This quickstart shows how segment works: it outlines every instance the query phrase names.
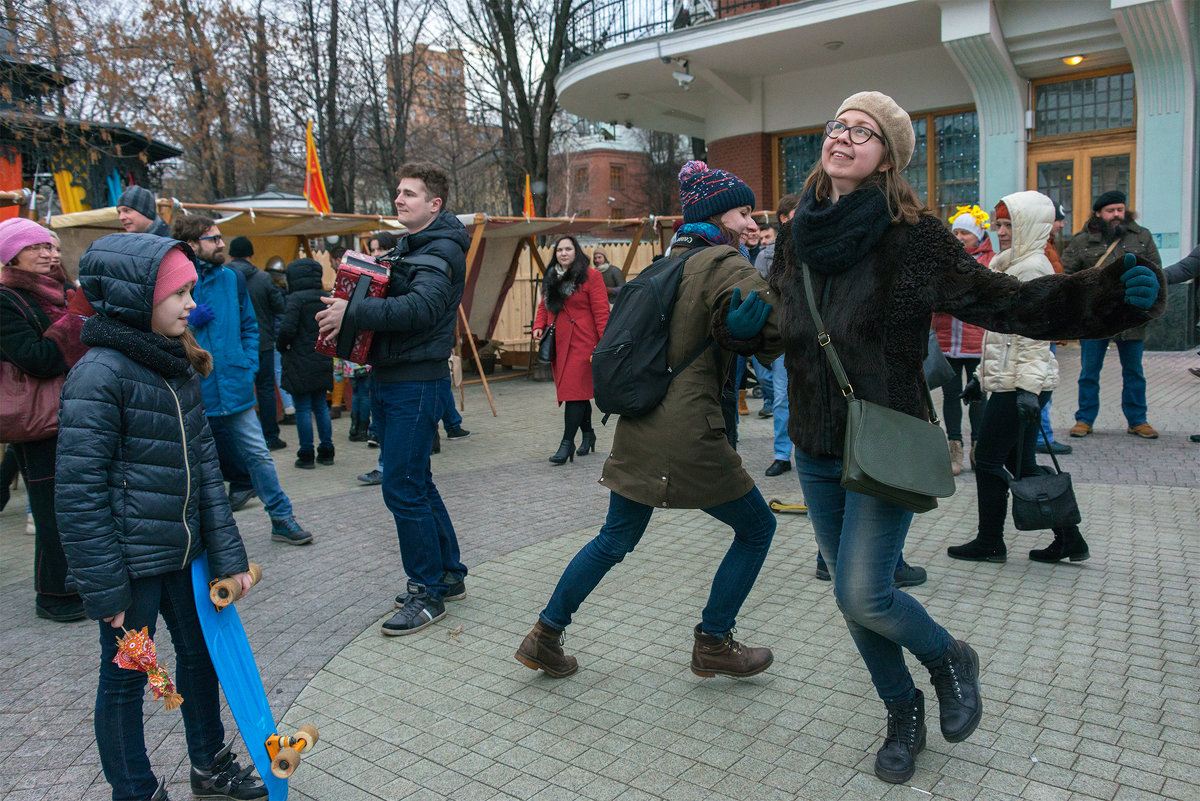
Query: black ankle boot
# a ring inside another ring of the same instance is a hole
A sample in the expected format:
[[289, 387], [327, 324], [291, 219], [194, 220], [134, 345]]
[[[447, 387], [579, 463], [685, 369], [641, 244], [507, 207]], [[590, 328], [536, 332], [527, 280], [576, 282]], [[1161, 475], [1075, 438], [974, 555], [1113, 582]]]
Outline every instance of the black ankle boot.
[[573, 440], [563, 439], [555, 454], [550, 457], [548, 461], [555, 465], [561, 465], [566, 463], [569, 459], [572, 463], [576, 450]]
[[982, 716], [982, 701], [979, 677], [979, 659], [977, 653], [964, 641], [952, 640], [950, 646], [939, 659], [925, 664], [929, 671], [938, 698], [941, 733], [947, 742], [955, 743], [966, 740], [975, 730]]
[[1054, 538], [1051, 544], [1044, 549], [1030, 550], [1029, 555], [1030, 560], [1047, 563], [1055, 563], [1067, 557], [1074, 562], [1087, 560], [1090, 556], [1087, 544], [1076, 526], [1068, 529], [1054, 529]]
[[431, 451], [432, 454], [439, 454], [441, 451], [441, 444], [440, 433], [435, 433], [435, 437], [433, 443]]
[[328, 466], [334, 464], [335, 454], [335, 448], [331, 443], [327, 445], [323, 444], [318, 445], [316, 456], [316, 463]]
[[594, 429], [590, 431], [584, 431], [582, 435], [582, 441], [576, 452], [578, 455], [582, 456], [595, 451], [595, 447], [597, 439]]
[[1002, 539], [994, 540], [985, 540], [979, 537], [962, 545], [948, 547], [947, 552], [950, 557], [957, 559], [971, 561], [984, 561], [1002, 563], [1007, 561], [1006, 548]]
[[348, 441], [353, 442], [357, 442], [362, 441], [361, 436], [361, 427], [360, 418], [353, 416], [348, 437]]
[[923, 693], [916, 689], [914, 699], [910, 701], [892, 702], [886, 703], [888, 715], [886, 739], [877, 754], [874, 770], [876, 775], [884, 781], [895, 784], [907, 782], [915, 773], [915, 757], [924, 749], [926, 742], [925, 706]]

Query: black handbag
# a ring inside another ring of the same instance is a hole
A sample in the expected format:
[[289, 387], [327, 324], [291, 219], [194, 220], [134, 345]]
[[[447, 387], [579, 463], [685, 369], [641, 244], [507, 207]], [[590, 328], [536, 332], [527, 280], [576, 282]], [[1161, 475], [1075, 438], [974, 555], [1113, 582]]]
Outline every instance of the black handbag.
[[546, 329], [538, 347], [538, 358], [541, 363], [552, 363], [555, 356], [555, 331], [557, 316], [556, 314], [555, 321]]
[[939, 426], [927, 385], [924, 385], [924, 395], [932, 423], [881, 405], [856, 398], [817, 309], [807, 265], [802, 265], [806, 296], [818, 333], [818, 339], [848, 405], [840, 484], [845, 489], [879, 498], [913, 512], [920, 513], [936, 508], [938, 499], [954, 494], [955, 486], [946, 436]]
[[[1062, 471], [1050, 447], [1046, 431], [1039, 425], [1039, 429], [1054, 464], [1054, 473], [1042, 466], [1039, 474], [1018, 479], [1008, 475], [1008, 483], [1012, 498], [1012, 515], [1016, 529], [1024, 531], [1052, 529], [1077, 525], [1081, 522], [1081, 516], [1073, 490], [1070, 474]], [[1024, 422], [1018, 433], [1016, 469], [1021, 470], [1024, 438]]]
[[954, 380], [956, 372], [942, 351], [935, 331], [930, 329], [926, 355], [923, 366], [923, 371], [927, 384], [930, 389], [942, 387]]

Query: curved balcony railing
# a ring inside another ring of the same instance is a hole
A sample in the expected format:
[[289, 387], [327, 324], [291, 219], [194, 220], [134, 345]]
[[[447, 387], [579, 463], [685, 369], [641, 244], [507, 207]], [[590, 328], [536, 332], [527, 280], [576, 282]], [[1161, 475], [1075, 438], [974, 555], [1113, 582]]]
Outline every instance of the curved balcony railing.
[[754, 11], [807, 0], [592, 0], [583, 3], [575, 13], [570, 24], [566, 60], [568, 64], [605, 49], [637, 40]]

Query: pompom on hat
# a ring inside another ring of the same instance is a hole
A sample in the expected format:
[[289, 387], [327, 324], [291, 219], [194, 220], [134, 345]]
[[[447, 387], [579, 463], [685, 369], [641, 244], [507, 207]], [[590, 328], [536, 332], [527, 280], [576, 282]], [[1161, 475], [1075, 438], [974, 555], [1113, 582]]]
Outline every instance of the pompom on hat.
[[850, 110], [860, 111], [870, 116], [880, 127], [884, 138], [891, 149], [896, 171], [901, 171], [908, 166], [915, 148], [915, 134], [909, 114], [889, 96], [877, 91], [863, 91], [846, 98], [838, 109], [836, 117]]
[[709, 168], [705, 161], [688, 161], [679, 172], [680, 196], [685, 223], [698, 223], [725, 212], [743, 206], [749, 206], [753, 209], [756, 203], [755, 195], [748, 185], [732, 173], [722, 170]]
[[24, 248], [35, 245], [53, 243], [53, 237], [49, 230], [30, 219], [17, 217], [0, 222], [0, 266], [9, 264]]

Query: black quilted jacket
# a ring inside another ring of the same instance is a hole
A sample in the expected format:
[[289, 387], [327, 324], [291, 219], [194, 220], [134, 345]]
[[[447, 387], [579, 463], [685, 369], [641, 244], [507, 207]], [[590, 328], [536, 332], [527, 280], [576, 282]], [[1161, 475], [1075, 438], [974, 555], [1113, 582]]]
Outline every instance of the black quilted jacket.
[[99, 314], [84, 324], [83, 338], [92, 348], [70, 372], [62, 392], [56, 471], [56, 517], [72, 580], [93, 619], [107, 618], [129, 608], [129, 580], [180, 570], [207, 548], [213, 575], [229, 575], [248, 570], [247, 557], [222, 484], [214, 442], [205, 416], [199, 376], [166, 346], [173, 341], [148, 334], [156, 267], [167, 249], [180, 243], [146, 234], [113, 234], [95, 242], [80, 262], [81, 283]]

